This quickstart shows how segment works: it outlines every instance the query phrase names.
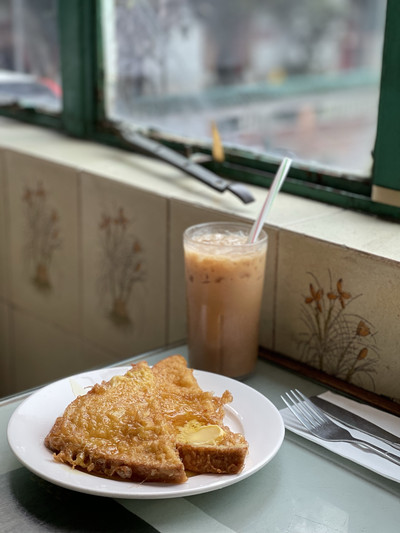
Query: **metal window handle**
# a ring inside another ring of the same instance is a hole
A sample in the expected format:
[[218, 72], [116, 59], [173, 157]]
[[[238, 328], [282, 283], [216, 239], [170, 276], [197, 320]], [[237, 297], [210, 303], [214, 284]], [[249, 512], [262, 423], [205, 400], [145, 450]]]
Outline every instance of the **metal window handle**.
[[238, 182], [230, 182], [218, 176], [212, 172], [160, 143], [146, 137], [125, 124], [116, 124], [115, 131], [122, 139], [136, 150], [142, 153], [166, 162], [188, 174], [219, 192], [222, 193], [227, 190], [231, 192], [239, 198], [245, 204], [253, 202], [254, 198], [250, 191], [242, 184]]

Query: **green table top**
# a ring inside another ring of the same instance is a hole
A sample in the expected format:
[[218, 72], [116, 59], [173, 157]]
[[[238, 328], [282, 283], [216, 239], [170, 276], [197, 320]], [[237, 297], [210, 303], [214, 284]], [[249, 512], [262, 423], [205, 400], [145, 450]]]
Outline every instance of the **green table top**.
[[[348, 532], [379, 533], [397, 533], [400, 529], [400, 485], [336, 455], [329, 451], [288, 431], [277, 455], [262, 469], [250, 477], [236, 484], [216, 491], [189, 497], [163, 500], [120, 500], [84, 494], [59, 487], [36, 476], [20, 464], [9, 447], [6, 436], [8, 421], [14, 410], [31, 392], [7, 398], [0, 402], [0, 532], [73, 531], [111, 531], [115, 532], [134, 531], [170, 533], [233, 532], [343, 533]], [[260, 359], [254, 374], [243, 381], [269, 398], [278, 409], [285, 407], [279, 395], [296, 386], [307, 395], [319, 394], [327, 389], [307, 379]], [[120, 362], [118, 365], [125, 365], [133, 360], [145, 359], [151, 364], [173, 353], [187, 354], [185, 345], [171, 349], [160, 350]]]

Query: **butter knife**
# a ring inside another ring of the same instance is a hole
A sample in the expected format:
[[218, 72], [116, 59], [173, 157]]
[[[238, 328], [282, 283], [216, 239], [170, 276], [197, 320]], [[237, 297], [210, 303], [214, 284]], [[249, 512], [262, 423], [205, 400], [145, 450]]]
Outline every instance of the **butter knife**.
[[398, 450], [400, 450], [400, 438], [363, 418], [347, 410], [321, 398], [317, 396], [310, 397], [312, 403], [321, 409], [327, 414], [338, 421], [349, 427], [360, 431], [383, 441]]

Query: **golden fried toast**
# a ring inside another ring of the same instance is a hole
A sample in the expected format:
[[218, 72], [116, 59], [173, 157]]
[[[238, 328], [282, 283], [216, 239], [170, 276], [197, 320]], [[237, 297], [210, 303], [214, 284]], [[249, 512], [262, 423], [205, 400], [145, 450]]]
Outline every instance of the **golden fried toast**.
[[200, 473], [238, 473], [243, 467], [248, 445], [243, 436], [235, 433], [223, 425], [224, 405], [233, 400], [228, 390], [220, 397], [204, 391], [199, 387], [192, 370], [187, 368], [185, 359], [178, 354], [162, 360], [151, 368], [144, 362], [136, 363], [124, 376], [115, 376], [110, 381], [97, 384], [85, 395], [77, 397], [57, 420], [45, 440], [45, 445], [54, 452], [55, 460], [83, 469], [91, 473], [118, 479], [179, 483], [187, 480], [185, 469]]

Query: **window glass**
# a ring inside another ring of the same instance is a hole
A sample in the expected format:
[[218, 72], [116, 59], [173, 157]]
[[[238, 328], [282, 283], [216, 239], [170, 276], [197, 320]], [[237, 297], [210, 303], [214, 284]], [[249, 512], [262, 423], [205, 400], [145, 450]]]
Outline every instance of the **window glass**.
[[104, 48], [106, 77], [106, 111], [109, 118], [130, 120], [139, 127], [152, 128], [176, 136], [202, 141], [211, 138], [212, 122], [216, 123], [224, 144], [273, 155], [289, 154], [306, 166], [323, 167], [340, 174], [369, 175], [372, 161], [371, 154], [375, 137], [386, 2], [380, 0], [230, 0], [104, 0], [103, 5]]
[[52, 112], [61, 111], [61, 85], [57, 11], [57, 0], [0, 0], [0, 105], [16, 103], [23, 107], [34, 107]]

